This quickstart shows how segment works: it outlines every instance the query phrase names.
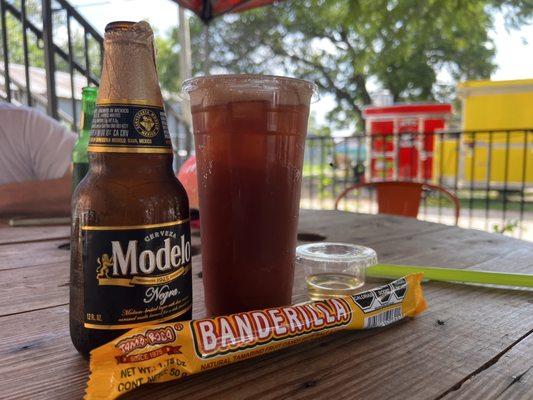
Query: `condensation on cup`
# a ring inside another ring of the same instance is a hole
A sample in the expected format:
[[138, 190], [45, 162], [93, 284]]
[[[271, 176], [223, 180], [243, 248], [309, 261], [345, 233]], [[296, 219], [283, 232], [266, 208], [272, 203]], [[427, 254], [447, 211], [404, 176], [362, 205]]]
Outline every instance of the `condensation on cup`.
[[283, 77], [254, 75], [221, 75], [196, 78], [186, 81], [183, 86], [184, 93], [190, 98], [197, 162], [201, 227], [203, 275], [206, 307], [210, 316], [291, 304], [302, 169], [310, 101], [317, 88], [311, 82]]

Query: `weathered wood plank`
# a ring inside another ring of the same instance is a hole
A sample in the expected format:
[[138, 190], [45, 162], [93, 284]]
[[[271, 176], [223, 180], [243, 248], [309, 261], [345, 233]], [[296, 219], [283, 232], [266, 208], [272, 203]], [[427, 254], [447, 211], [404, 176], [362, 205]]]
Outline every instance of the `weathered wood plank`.
[[[68, 259], [55, 263], [0, 271], [0, 291], [4, 294], [0, 299], [0, 316], [19, 312], [23, 312], [68, 303]], [[457, 252], [450, 252], [441, 242], [430, 246], [426, 240], [421, 244], [419, 240], [399, 241], [403, 252], [408, 252], [417, 256], [404, 256], [400, 253], [393, 251], [399, 239], [383, 243], [372, 244], [377, 250], [380, 255], [390, 254], [382, 259], [387, 262], [401, 261], [422, 264], [430, 264], [438, 260], [443, 265], [455, 264], [460, 267], [465, 265], [465, 255], [471, 254], [468, 258], [473, 268], [492, 270], [502, 270], [520, 272], [531, 272], [533, 268], [533, 254], [529, 248], [518, 248], [503, 252], [489, 243], [490, 251], [481, 253], [478, 247], [467, 247], [461, 252], [462, 256], [458, 256]], [[202, 291], [200, 286], [195, 293]]]
[[69, 282], [68, 266], [66, 262], [62, 262], [29, 267], [12, 269], [0, 271], [0, 310], [0, 316], [8, 315], [61, 305], [68, 304]]
[[[312, 216], [314, 212], [302, 211], [300, 232], [315, 233], [321, 232], [328, 240], [340, 240], [347, 235], [351, 236], [351, 241], [365, 243], [371, 243], [372, 239], [378, 242], [386, 240], [400, 239], [407, 235], [415, 235], [451, 229], [443, 225], [417, 221], [413, 219], [399, 218], [384, 216], [377, 217], [370, 215], [358, 215], [353, 219], [339, 216], [346, 215], [341, 212], [321, 213], [315, 221]], [[58, 248], [59, 245], [67, 243], [68, 239], [56, 240], [33, 242], [15, 243], [0, 245], [0, 270], [62, 262], [69, 259], [69, 252]], [[33, 235], [33, 228], [2, 228], [9, 231], [21, 229], [23, 230], [30, 229], [32, 240], [36, 240], [37, 234]], [[335, 223], [331, 224], [331, 218], [337, 217]], [[200, 239], [193, 235], [193, 241]]]
[[58, 246], [68, 243], [68, 238], [61, 240], [43, 241], [24, 243], [12, 244], [8, 244], [0, 246], [0, 270], [31, 267], [32, 266], [56, 263], [67, 263], [70, 258], [70, 252], [59, 248]]
[[[0, 245], [0, 271], [9, 269], [24, 268], [55, 263], [64, 264], [69, 262], [70, 258], [70, 252], [68, 248], [63, 247], [69, 243], [69, 238], [61, 240], [56, 240], [29, 242]], [[191, 241], [193, 248], [193, 253], [200, 248], [200, 238], [197, 236], [192, 236]]]
[[[0, 270], [0, 317], [13, 314], [68, 304], [69, 288], [69, 261], [27, 267], [4, 270]], [[198, 274], [201, 270], [201, 257], [193, 257], [193, 281], [194, 301], [198, 308], [203, 307], [203, 286]]]
[[504, 399], [508, 400], [519, 399], [531, 399], [533, 396], [533, 331], [528, 336], [494, 362], [465, 381], [450, 389], [448, 393], [442, 398], [445, 400], [456, 400], [463, 399], [467, 400], [476, 398], [483, 399]]
[[394, 263], [401, 263], [413, 265], [442, 266], [456, 268], [483, 269], [497, 271], [533, 273], [533, 244], [504, 236], [476, 230], [469, 230], [407, 218], [383, 215], [371, 216], [355, 214], [349, 219], [341, 212], [324, 211], [316, 213], [321, 217], [316, 222], [313, 218], [314, 212], [308, 217], [309, 211], [303, 211], [301, 216], [300, 231], [316, 233], [327, 237], [326, 241], [345, 241], [370, 246], [376, 250], [380, 261]]
[[[431, 310], [414, 320], [406, 321], [388, 329], [340, 334], [264, 357], [200, 375], [179, 383], [149, 387], [133, 393], [130, 398], [154, 397], [168, 400], [178, 395], [194, 399], [215, 396], [221, 399], [257, 397], [266, 399], [287, 398], [330, 398], [351, 399], [359, 396], [372, 399], [384, 398], [393, 393], [401, 393], [403, 398], [431, 398], [444, 391], [488, 361], [522, 335], [526, 326], [533, 326], [533, 312], [529, 292], [517, 292], [513, 295], [493, 289], [456, 286], [445, 284], [431, 284], [426, 287]], [[40, 398], [80, 398], [84, 387], [86, 374], [84, 362], [78, 358], [69, 341], [67, 307], [63, 306], [1, 318], [2, 326], [9, 326], [9, 331], [2, 330], [3, 341], [0, 345], [2, 386], [7, 387], [9, 398], [27, 398], [38, 393]], [[33, 377], [24, 385], [17, 384], [24, 375]], [[70, 383], [58, 390], [63, 382]], [[444, 325], [437, 324], [437, 320], [444, 321]]]
[[[369, 399], [389, 398], [393, 393], [396, 398], [425, 399], [434, 398], [470, 373], [486, 363], [515, 340], [521, 337], [527, 326], [533, 325], [533, 315], [524, 316], [514, 307], [525, 307], [531, 293], [518, 292], [511, 301], [508, 294], [492, 289], [454, 286], [440, 283], [427, 285], [427, 294], [431, 309], [417, 319], [401, 323], [394, 327], [377, 331], [343, 333], [262, 358], [208, 373], [189, 380], [159, 389], [157, 385], [134, 392], [125, 398], [148, 398], [152, 396], [162, 399], [174, 399], [178, 390], [180, 397], [229, 399], [238, 398], [285, 399], [331, 398], [346, 399], [362, 398]], [[533, 306], [528, 306], [531, 314]], [[445, 322], [441, 326], [437, 321]]]
[[[0, 316], [20, 312], [24, 312], [68, 303], [69, 255], [68, 251], [57, 249], [57, 241], [3, 246], [10, 249], [10, 254], [22, 257], [21, 261], [8, 260], [7, 255], [4, 260], [0, 260], [0, 291], [5, 294], [0, 297]], [[360, 224], [362, 219], [368, 227], [367, 232], [369, 237], [380, 238], [382, 228], [387, 222], [373, 224], [374, 216], [363, 216], [356, 221]], [[447, 228], [440, 225], [426, 224], [423, 229], [417, 229], [411, 233], [411, 239], [428, 232]], [[337, 234], [337, 227], [318, 224], [318, 226], [313, 226], [313, 231], [317, 231], [325, 236]], [[344, 228], [343, 235], [358, 233], [362, 229], [355, 224], [351, 223]], [[200, 248], [200, 238], [193, 235], [192, 242], [194, 248]], [[199, 287], [195, 290], [195, 295], [201, 292], [203, 288]], [[1, 270], [3, 266], [11, 266], [14, 268]], [[27, 265], [23, 268], [15, 268], [20, 265]], [[305, 215], [302, 219], [305, 225], [306, 220]], [[0, 246], [0, 254], [2, 254], [2, 246]], [[28, 252], [28, 248], [36, 249]], [[56, 260], [46, 264], [41, 263]], [[307, 229], [304, 225], [301, 230]], [[416, 222], [411, 225], [416, 227]], [[37, 265], [29, 266], [36, 262]], [[327, 222], [326, 218], [321, 222]], [[394, 230], [390, 231], [394, 234]]]
[[[155, 385], [132, 393], [128, 398], [215, 398], [219, 399], [252, 398], [272, 399], [301, 398], [377, 399], [392, 397], [419, 399], [435, 398], [487, 363], [533, 328], [533, 293], [525, 291], [515, 291], [438, 283], [425, 284], [430, 309], [418, 318], [387, 329], [339, 334], [314, 342], [196, 376], [181, 382]], [[328, 239], [374, 245], [383, 261], [429, 265], [480, 266], [487, 269], [515, 270], [532, 267], [533, 245], [489, 234], [469, 231], [463, 236], [457, 228], [392, 217], [371, 217], [329, 212], [308, 213], [303, 212], [299, 231], [324, 234]], [[9, 398], [42, 398], [69, 399], [81, 397], [87, 376], [86, 365], [71, 346], [68, 331], [68, 306], [59, 306], [0, 318], [0, 335], [4, 340], [0, 342], [0, 393]], [[203, 315], [203, 298], [199, 276], [199, 262], [193, 264], [194, 282], [194, 313], [196, 317]], [[10, 271], [0, 271], [0, 281], [12, 271], [11, 280], [19, 280], [19, 271], [27, 272], [37, 283], [38, 266]], [[306, 299], [302, 271], [297, 271], [294, 302]], [[61, 299], [66, 294], [57, 292], [54, 298]], [[32, 378], [21, 384], [21, 378], [25, 376]], [[11, 292], [4, 294], [0, 296], [16, 296]], [[464, 245], [463, 240], [475, 240]]]
[[2, 396], [7, 399], [31, 399], [36, 398], [47, 399], [60, 398], [81, 399], [88, 369], [87, 364], [75, 351], [70, 343], [68, 323], [68, 305], [37, 311], [4, 317], [0, 319], [2, 340], [0, 344], [0, 356], [2, 360], [0, 367]]
[[4, 244], [46, 240], [67, 239], [70, 237], [70, 226], [67, 225], [63, 226], [50, 226], [28, 227], [12, 227], [4, 226], [0, 227], [0, 245]]
[[388, 240], [399, 239], [411, 235], [418, 235], [433, 232], [445, 231], [451, 229], [458, 229], [453, 227], [439, 224], [415, 220], [417, 219], [383, 215], [375, 215], [348, 213], [340, 211], [323, 211], [301, 210], [300, 215], [299, 228], [299, 232], [314, 233], [325, 236], [325, 241], [349, 241], [355, 243], [369, 243], [373, 241], [380, 242]]

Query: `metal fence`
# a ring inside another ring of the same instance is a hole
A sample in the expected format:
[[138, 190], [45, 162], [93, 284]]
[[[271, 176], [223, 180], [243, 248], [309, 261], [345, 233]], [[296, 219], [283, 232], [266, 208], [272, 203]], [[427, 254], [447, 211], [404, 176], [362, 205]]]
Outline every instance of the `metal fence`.
[[[502, 233], [533, 241], [533, 129], [516, 130], [466, 131], [453, 131], [432, 133], [364, 134], [343, 138], [319, 137], [308, 137], [303, 171], [302, 194], [302, 208], [332, 209], [336, 198], [345, 189], [357, 183], [388, 180], [397, 181], [415, 181], [442, 186], [456, 194], [461, 203], [460, 226]], [[445, 196], [436, 192], [424, 192], [418, 217], [430, 221], [454, 224], [452, 203], [446, 200]], [[351, 193], [339, 203], [340, 209], [374, 213], [378, 211], [375, 196], [371, 189], [360, 189]]]
[[[77, 130], [80, 111], [79, 99], [81, 94], [79, 81], [84, 80], [87, 85], [97, 85], [102, 61], [103, 49], [103, 38], [66, 0], [44, 0], [40, 1], [18, 0], [0, 0], [0, 16], [2, 40], [1, 48], [3, 61], [1, 68], [0, 97], [6, 101], [45, 109], [50, 116], [66, 121], [73, 130]], [[66, 78], [68, 82], [63, 87], [56, 82], [60, 78]], [[40, 69], [44, 70], [42, 77], [46, 82], [41, 82], [38, 73]], [[23, 77], [16, 73], [23, 64]], [[58, 98], [66, 104], [60, 104]]]
[[[0, 27], [1, 39], [0, 52], [2, 59], [0, 66], [0, 100], [16, 104], [38, 108], [55, 118], [64, 122], [74, 131], [78, 130], [81, 102], [82, 87], [86, 85], [99, 86], [103, 53], [103, 38], [66, 0], [0, 0]], [[192, 150], [192, 141], [190, 132], [183, 120], [180, 102], [170, 99], [165, 99], [169, 130], [173, 142], [175, 157], [175, 168], [178, 168]]]

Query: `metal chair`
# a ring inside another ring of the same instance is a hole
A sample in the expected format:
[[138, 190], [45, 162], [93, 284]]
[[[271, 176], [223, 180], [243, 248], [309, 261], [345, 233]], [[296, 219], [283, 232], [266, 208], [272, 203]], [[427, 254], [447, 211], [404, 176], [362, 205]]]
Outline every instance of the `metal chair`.
[[369, 182], [356, 184], [345, 189], [337, 198], [335, 202], [336, 211], [340, 202], [348, 193], [356, 189], [367, 187], [374, 187], [377, 193], [378, 213], [406, 216], [416, 218], [418, 214], [421, 198], [423, 191], [433, 190], [443, 193], [451, 200], [455, 207], [455, 224], [457, 225], [459, 219], [460, 209], [460, 204], [457, 196], [443, 187], [425, 183], [398, 181], [381, 181], [377, 182]]

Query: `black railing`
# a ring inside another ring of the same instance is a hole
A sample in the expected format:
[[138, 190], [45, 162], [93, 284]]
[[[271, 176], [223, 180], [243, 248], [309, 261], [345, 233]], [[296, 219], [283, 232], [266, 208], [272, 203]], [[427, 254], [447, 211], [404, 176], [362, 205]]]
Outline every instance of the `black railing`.
[[[344, 189], [357, 183], [388, 180], [399, 181], [414, 181], [439, 185], [455, 193], [460, 200], [461, 210], [459, 225], [507, 234], [533, 240], [533, 129], [514, 130], [466, 131], [361, 135], [343, 138], [319, 137], [307, 137], [302, 188], [302, 207], [330, 209], [334, 207], [334, 201]], [[437, 222], [454, 223], [452, 204], [437, 192], [424, 194], [419, 211], [419, 218]], [[363, 189], [354, 192], [340, 202], [340, 209], [364, 212], [377, 212], [374, 191]]]
[[[77, 131], [81, 105], [81, 88], [86, 85], [98, 86], [103, 54], [103, 38], [66, 0], [0, 0], [1, 45], [0, 50], [3, 60], [0, 66], [0, 99], [19, 105], [25, 105], [42, 109], [54, 118], [64, 121], [72, 130]], [[175, 152], [174, 168], [178, 168], [192, 151], [192, 139], [188, 128], [183, 122], [179, 102], [166, 99], [165, 104], [168, 116], [168, 121]]]
[[[69, 123], [73, 130], [77, 129], [80, 106], [79, 99], [82, 85], [98, 85], [103, 54], [102, 37], [66, 0], [44, 0], [40, 1], [16, 0], [0, 0], [0, 15], [2, 42], [1, 52], [3, 59], [1, 74], [3, 80], [0, 84], [0, 97], [9, 102], [42, 108], [51, 116]], [[40, 78], [45, 79], [45, 87], [39, 82]], [[17, 74], [22, 69], [24, 74]]]

